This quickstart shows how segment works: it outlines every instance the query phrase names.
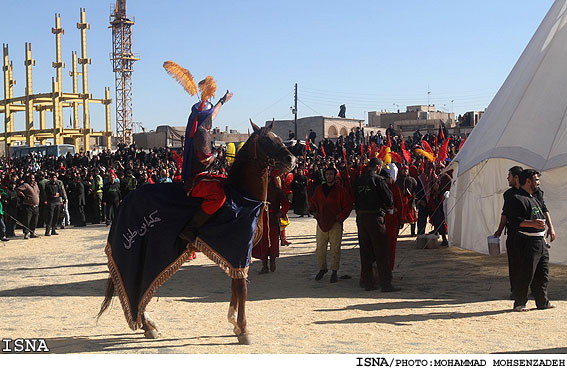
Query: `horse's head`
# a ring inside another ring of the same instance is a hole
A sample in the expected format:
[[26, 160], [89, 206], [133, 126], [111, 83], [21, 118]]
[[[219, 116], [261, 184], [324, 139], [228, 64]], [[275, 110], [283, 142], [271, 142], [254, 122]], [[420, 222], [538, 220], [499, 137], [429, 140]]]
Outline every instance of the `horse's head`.
[[285, 173], [291, 171], [295, 166], [296, 162], [296, 158], [286, 147], [283, 142], [273, 131], [274, 121], [273, 121], [262, 128], [258, 127], [255, 123], [250, 120], [254, 132], [252, 135], [251, 139], [255, 141], [256, 154], [259, 161], [265, 161], [271, 167], [276, 168]]

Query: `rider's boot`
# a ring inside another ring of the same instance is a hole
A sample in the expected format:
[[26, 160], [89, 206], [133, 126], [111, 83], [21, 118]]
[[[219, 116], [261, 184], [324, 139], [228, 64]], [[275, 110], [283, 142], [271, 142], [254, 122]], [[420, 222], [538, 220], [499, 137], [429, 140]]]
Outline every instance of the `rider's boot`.
[[181, 238], [192, 243], [196, 238], [198, 229], [202, 227], [208, 220], [212, 216], [204, 212], [201, 208], [195, 214], [191, 220], [186, 224], [184, 228], [181, 232], [179, 236]]

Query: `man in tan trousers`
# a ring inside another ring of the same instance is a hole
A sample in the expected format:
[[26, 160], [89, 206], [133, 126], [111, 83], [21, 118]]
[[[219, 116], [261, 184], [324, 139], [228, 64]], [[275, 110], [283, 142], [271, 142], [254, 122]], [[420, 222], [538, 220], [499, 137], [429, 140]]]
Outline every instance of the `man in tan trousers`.
[[338, 281], [337, 270], [338, 272], [340, 261], [340, 252], [343, 229], [343, 222], [348, 218], [353, 206], [353, 202], [345, 188], [337, 183], [337, 170], [333, 167], [328, 167], [325, 171], [325, 182], [318, 186], [315, 190], [310, 200], [310, 213], [313, 214], [317, 221], [316, 240], [317, 245], [316, 250], [318, 262], [320, 270], [314, 280], [320, 280], [328, 272], [327, 265], [327, 248], [330, 243], [331, 257], [331, 264], [332, 274], [330, 282], [334, 283]]

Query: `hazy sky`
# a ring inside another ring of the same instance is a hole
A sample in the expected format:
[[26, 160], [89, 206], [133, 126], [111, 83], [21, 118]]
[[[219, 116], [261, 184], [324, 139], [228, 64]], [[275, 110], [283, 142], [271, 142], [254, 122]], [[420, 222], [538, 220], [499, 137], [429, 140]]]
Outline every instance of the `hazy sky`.
[[[260, 124], [272, 119], [292, 119], [293, 91], [295, 82], [299, 87], [298, 117], [317, 115], [336, 116], [342, 103], [347, 105], [347, 117], [365, 119], [368, 111], [405, 109], [406, 105], [435, 103], [438, 109], [459, 113], [486, 108], [512, 68], [552, 4], [553, 0], [485, 0], [463, 1], [448, 0], [348, 1], [291, 0], [283, 1], [227, 1], [203, 2], [176, 0], [127, 0], [127, 14], [136, 21], [133, 30], [133, 50], [141, 59], [135, 63], [133, 78], [133, 117], [149, 131], [160, 125], [185, 126], [190, 107], [198, 98], [189, 96], [162, 68], [164, 60], [172, 60], [191, 71], [197, 81], [209, 75], [215, 78], [218, 88], [215, 103], [228, 88], [236, 95], [221, 111], [213, 126], [228, 127], [247, 132], [249, 118]], [[86, 0], [2, 0], [0, 19], [0, 38], [2, 43], [8, 44], [16, 81], [15, 96], [24, 95], [25, 73], [23, 62], [25, 42], [31, 42], [36, 65], [33, 70], [34, 93], [51, 91], [51, 78], [56, 74], [51, 64], [55, 59], [54, 13], [60, 13], [63, 28], [62, 51], [65, 64], [63, 90], [71, 93], [71, 52], [80, 50], [80, 33], [76, 27], [81, 8], [85, 8], [90, 29], [87, 33], [88, 55], [92, 60], [89, 70], [89, 89], [95, 98], [104, 98], [104, 86], [110, 87], [114, 99], [114, 75], [109, 58], [112, 42], [109, 18], [114, 1]], [[91, 109], [91, 126], [96, 130], [104, 130], [104, 107], [92, 104]], [[23, 129], [23, 112], [16, 115], [16, 130]], [[71, 109], [64, 109], [64, 125], [68, 126]], [[115, 131], [114, 103], [112, 109], [112, 126]], [[52, 123], [48, 114], [48, 128]]]

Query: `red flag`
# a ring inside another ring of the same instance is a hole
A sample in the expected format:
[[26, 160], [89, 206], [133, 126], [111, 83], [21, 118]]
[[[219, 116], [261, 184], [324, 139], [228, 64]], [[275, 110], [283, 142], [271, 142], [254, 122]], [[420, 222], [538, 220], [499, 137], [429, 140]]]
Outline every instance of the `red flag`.
[[387, 153], [386, 148], [388, 148], [384, 145], [383, 144], [378, 155], [378, 159], [379, 158], [383, 161], [385, 160]]
[[311, 150], [309, 144], [309, 142], [307, 138], [307, 133], [306, 135], [306, 141], [305, 139], [306, 145], [305, 150], [308, 151], [310, 151]]
[[459, 146], [458, 150], [460, 150], [463, 145], [465, 142], [467, 138], [467, 137], [466, 133], [465, 136], [463, 140]]
[[439, 150], [439, 152], [437, 158], [438, 162], [444, 162], [447, 157], [448, 152], [449, 138], [445, 139]]
[[288, 173], [285, 178], [285, 183], [286, 187], [289, 187], [291, 184], [293, 180], [294, 176], [292, 173]]
[[387, 147], [390, 147], [391, 149], [391, 142], [389, 134], [388, 133], [387, 140]]
[[350, 169], [347, 162], [346, 155], [346, 151], [344, 147], [343, 146], [342, 151], [345, 164], [346, 172], [347, 179], [349, 183], [349, 187], [351, 183], [350, 176], [349, 171], [350, 173]]
[[427, 141], [423, 140], [422, 141], [422, 145], [424, 150], [430, 153], [433, 153], [433, 151]]
[[173, 158], [176, 164], [177, 168], [181, 168], [182, 166], [183, 159], [182, 158], [174, 149], [172, 152], [172, 154]]
[[404, 161], [403, 160], [399, 153], [395, 152], [391, 151], [393, 152], [390, 152], [390, 155], [393, 161], [400, 164]]
[[326, 153], [323, 145], [321, 145], [321, 148], [323, 156], [326, 157]]
[[375, 158], [377, 153], [378, 153], [378, 148], [376, 143], [374, 142], [373, 142], [371, 147], [370, 156], [371, 158]]
[[444, 134], [444, 132], [441, 126], [440, 128], [440, 139], [443, 140], [445, 139]]
[[411, 163], [411, 155], [406, 149], [404, 140], [402, 140], [402, 146], [401, 144], [402, 149], [402, 153], [405, 160], [407, 164]]
[[437, 148], [438, 146], [438, 140], [436, 135], [434, 138], [434, 147]]
[[365, 143], [361, 142], [361, 157], [364, 153], [364, 144]]

